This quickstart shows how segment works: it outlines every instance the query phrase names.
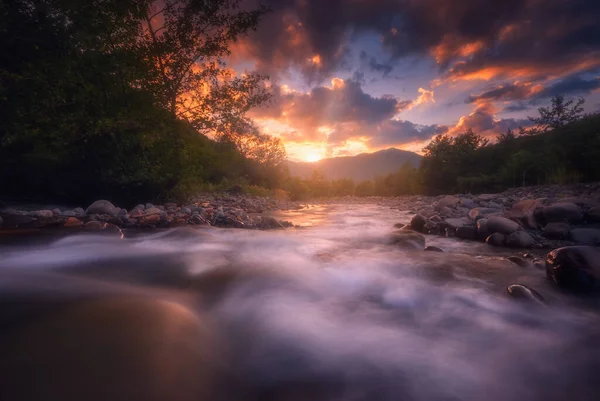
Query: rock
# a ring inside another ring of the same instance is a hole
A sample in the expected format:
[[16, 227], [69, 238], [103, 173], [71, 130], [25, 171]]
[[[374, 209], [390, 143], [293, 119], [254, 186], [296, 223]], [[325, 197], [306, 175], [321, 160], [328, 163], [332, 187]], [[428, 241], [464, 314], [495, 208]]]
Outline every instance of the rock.
[[98, 200], [88, 207], [86, 211], [87, 215], [95, 214], [108, 215], [114, 217], [118, 215], [120, 209], [116, 207], [110, 202], [106, 200]]
[[524, 231], [516, 231], [508, 236], [506, 239], [506, 245], [510, 247], [519, 248], [529, 248], [534, 246], [536, 242], [531, 235]]
[[489, 208], [498, 209], [502, 209], [503, 207], [504, 206], [495, 202], [489, 202], [487, 206]]
[[487, 237], [485, 242], [490, 245], [493, 246], [504, 246], [506, 241], [506, 237], [503, 234], [499, 233], [494, 233]]
[[498, 216], [492, 216], [487, 219], [487, 228], [490, 232], [495, 233], [499, 233], [503, 234], [508, 235], [519, 230], [521, 230], [521, 226], [517, 223], [511, 220]]
[[445, 220], [446, 224], [450, 227], [455, 228], [463, 227], [467, 225], [472, 224], [471, 220], [467, 218], [450, 218]]
[[422, 235], [414, 231], [403, 230], [401, 231], [396, 231], [389, 237], [388, 244], [397, 246], [404, 249], [415, 250], [423, 250], [425, 246], [425, 237]]
[[590, 209], [589, 209], [587, 213], [587, 219], [588, 221], [597, 223], [600, 222], [600, 207], [594, 207]]
[[162, 210], [158, 208], [154, 207], [150, 207], [152, 208], [146, 208], [144, 214], [147, 215], [161, 214]]
[[430, 223], [431, 222], [436, 223], [436, 224], [441, 222], [442, 220], [441, 216], [435, 215], [429, 218]]
[[154, 205], [151, 203], [147, 203], [146, 205], [145, 203], [144, 209], [149, 209], [154, 208]]
[[32, 212], [31, 213], [30, 215], [34, 216], [34, 217], [46, 219], [52, 218], [56, 215], [50, 210], [40, 210]]
[[78, 219], [74, 217], [69, 217], [64, 224], [64, 227], [81, 227], [83, 224], [83, 222]]
[[517, 265], [521, 267], [527, 267], [531, 264], [529, 262], [520, 258], [515, 256], [511, 256], [506, 259]]
[[137, 205], [132, 209], [138, 209], [142, 211], [146, 210], [145, 209], [145, 205], [143, 204], [139, 204]]
[[89, 221], [83, 225], [84, 230], [95, 231], [103, 230], [106, 226], [106, 223], [97, 221]]
[[410, 226], [412, 229], [418, 232], [422, 232], [424, 231], [424, 227], [427, 222], [427, 218], [421, 214], [417, 214], [411, 219]]
[[144, 224], [152, 224], [154, 225], [160, 222], [161, 220], [161, 216], [158, 214], [149, 214], [151, 215], [146, 215], [143, 217], [142, 217], [140, 221]]
[[552, 251], [547, 255], [546, 262], [546, 271], [547, 277], [563, 288], [586, 291], [598, 288], [600, 277], [600, 248], [588, 246], [573, 246], [556, 249]]
[[536, 291], [526, 286], [518, 284], [514, 284], [507, 287], [507, 293], [513, 298], [520, 300], [534, 303], [540, 305], [546, 305], [545, 299]]
[[3, 222], [3, 220], [1, 216], [0, 218], [0, 228], [2, 228]]
[[445, 251], [440, 248], [433, 246], [427, 246], [424, 250], [424, 251], [433, 252], [437, 252], [442, 253]]
[[192, 216], [191, 220], [190, 220], [192, 224], [199, 225], [205, 225], [209, 226], [211, 225], [210, 222], [198, 214]]
[[465, 208], [469, 209], [469, 210], [474, 208], [477, 207], [477, 203], [471, 199], [465, 198], [461, 198], [460, 201], [460, 205]]
[[481, 194], [476, 198], [480, 201], [490, 201], [496, 198], [498, 196], [494, 194]]
[[482, 218], [501, 214], [501, 210], [497, 209], [489, 208], [475, 208], [471, 210], [470, 210], [468, 215], [470, 219], [476, 221]]
[[557, 222], [568, 222], [574, 224], [580, 223], [583, 219], [584, 216], [582, 210], [576, 204], [572, 203], [556, 203], [549, 206], [543, 207], [543, 216], [546, 223]]
[[484, 240], [492, 233], [489, 229], [487, 223], [488, 223], [488, 219], [484, 218], [483, 219], [479, 219], [477, 222], [477, 229], [479, 237], [480, 238]]
[[132, 209], [129, 215], [132, 218], [136, 218], [142, 216], [143, 216], [144, 212], [143, 210], [136, 207], [137, 208]]
[[181, 209], [181, 212], [187, 215], [192, 215], [192, 210], [190, 208], [186, 207], [185, 207]]
[[60, 209], [58, 208], [54, 208], [56, 209], [52, 209], [52, 212], [55, 217], [57, 216], [61, 216], [61, 214], [62, 214]]
[[600, 229], [592, 228], [577, 228], [572, 230], [571, 231], [571, 237], [573, 241], [577, 244], [582, 245], [600, 245]]
[[478, 235], [478, 230], [474, 227], [462, 226], [464, 227], [458, 227], [456, 230], [456, 237], [463, 239], [473, 240], [477, 239]]
[[445, 196], [438, 201], [436, 207], [440, 209], [446, 207], [452, 207], [457, 205], [460, 203], [460, 199], [454, 196], [448, 195], [449, 196]]
[[561, 222], [553, 222], [555, 223], [550, 223], [545, 226], [543, 232], [544, 237], [549, 238], [547, 239], [565, 240], [569, 239], [571, 230], [571, 228], [569, 224]]
[[82, 208], [78, 207], [78, 208], [73, 209], [73, 213], [75, 214], [75, 217], [84, 217], [86, 214], [85, 210]]

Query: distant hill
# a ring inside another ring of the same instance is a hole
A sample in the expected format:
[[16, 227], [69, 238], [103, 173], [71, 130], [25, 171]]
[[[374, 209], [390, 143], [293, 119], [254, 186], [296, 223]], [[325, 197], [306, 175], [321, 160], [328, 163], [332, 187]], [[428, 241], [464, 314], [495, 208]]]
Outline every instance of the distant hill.
[[357, 181], [372, 179], [376, 176], [385, 175], [397, 171], [404, 163], [409, 162], [418, 168], [421, 156], [415, 153], [392, 148], [380, 151], [373, 153], [366, 153], [353, 156], [323, 159], [317, 162], [295, 162], [289, 161], [288, 166], [291, 175], [303, 178], [310, 178], [315, 170], [317, 170], [325, 175], [327, 179], [336, 180], [344, 178], [351, 178]]

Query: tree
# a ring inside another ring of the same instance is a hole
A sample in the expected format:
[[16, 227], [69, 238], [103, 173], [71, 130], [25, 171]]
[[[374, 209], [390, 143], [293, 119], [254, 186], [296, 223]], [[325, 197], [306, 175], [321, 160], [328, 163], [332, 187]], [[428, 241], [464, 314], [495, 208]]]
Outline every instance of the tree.
[[507, 132], [504, 134], [499, 134], [496, 138], [498, 143], [505, 143], [513, 141], [516, 137], [511, 128], [508, 128]]
[[226, 65], [224, 58], [230, 54], [230, 47], [233, 42], [255, 29], [267, 9], [263, 6], [250, 10], [241, 9], [241, 0], [166, 0], [152, 2], [144, 10], [139, 44], [150, 68], [150, 77], [142, 84], [152, 91], [162, 106], [174, 116], [186, 120], [200, 132], [227, 135], [234, 133], [246, 133], [251, 122], [244, 114], [251, 108], [262, 104], [269, 99], [269, 93], [261, 84], [267, 78], [257, 74], [243, 74], [237, 77]]
[[529, 134], [544, 133], [554, 129], [560, 128], [566, 125], [579, 120], [583, 117], [583, 109], [582, 105], [585, 103], [585, 99], [579, 98], [575, 104], [574, 100], [565, 101], [564, 96], [556, 96], [551, 99], [551, 107], [540, 107], [538, 110], [540, 117], [528, 117], [536, 126], [529, 130]]

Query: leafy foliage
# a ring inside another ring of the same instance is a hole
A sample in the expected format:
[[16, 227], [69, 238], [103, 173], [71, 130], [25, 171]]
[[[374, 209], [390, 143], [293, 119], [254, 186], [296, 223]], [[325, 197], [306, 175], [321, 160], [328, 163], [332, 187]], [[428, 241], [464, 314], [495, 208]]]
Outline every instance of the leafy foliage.
[[556, 96], [551, 99], [551, 106], [547, 107], [541, 107], [538, 109], [539, 117], [528, 117], [530, 121], [536, 125], [526, 132], [529, 134], [545, 133], [551, 130], [561, 128], [582, 118], [583, 114], [583, 105], [586, 101], [582, 98], [578, 99], [576, 104], [574, 100], [565, 100], [564, 96]]

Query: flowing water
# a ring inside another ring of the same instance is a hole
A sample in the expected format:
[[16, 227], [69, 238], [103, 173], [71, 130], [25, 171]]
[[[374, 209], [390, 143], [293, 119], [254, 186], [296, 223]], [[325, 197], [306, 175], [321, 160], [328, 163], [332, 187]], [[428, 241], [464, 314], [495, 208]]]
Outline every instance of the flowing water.
[[[595, 298], [576, 298], [555, 289], [537, 267], [518, 267], [504, 258], [515, 253], [455, 239], [427, 237], [427, 244], [444, 248], [445, 253], [408, 250], [387, 244], [395, 222], [409, 222], [409, 214], [377, 205], [327, 205], [278, 214], [302, 228], [263, 232], [231, 229], [180, 229], [126, 234], [125, 240], [114, 236], [78, 235], [50, 240], [11, 242], [0, 247], [0, 399], [5, 400], [151, 400], [329, 400], [334, 401], [383, 400], [597, 400], [600, 395], [600, 310]], [[506, 286], [516, 283], [526, 284], [543, 294], [548, 306], [516, 300], [506, 294]]]

